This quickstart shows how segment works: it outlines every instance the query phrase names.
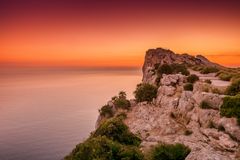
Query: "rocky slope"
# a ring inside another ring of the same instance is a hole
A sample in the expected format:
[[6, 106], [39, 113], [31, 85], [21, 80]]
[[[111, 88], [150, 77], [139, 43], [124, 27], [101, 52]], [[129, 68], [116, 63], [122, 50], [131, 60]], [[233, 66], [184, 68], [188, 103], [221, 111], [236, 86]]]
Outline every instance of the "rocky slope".
[[[239, 146], [240, 138], [240, 129], [238, 124], [236, 118], [231, 118], [221, 117], [219, 109], [223, 101], [224, 95], [206, 92], [206, 86], [208, 87], [208, 91], [212, 89], [212, 87], [217, 87], [207, 83], [201, 79], [194, 84], [193, 91], [185, 91], [183, 86], [186, 82], [187, 77], [181, 74], [170, 74], [168, 75], [163, 75], [160, 80], [160, 85], [158, 89], [157, 97], [150, 103], [145, 102], [137, 103], [133, 100], [131, 102], [131, 109], [126, 112], [127, 117], [124, 121], [132, 132], [140, 136], [142, 140], [141, 147], [143, 151], [146, 151], [153, 146], [160, 142], [170, 144], [181, 143], [191, 148], [191, 153], [187, 156], [186, 160], [233, 160], [240, 159], [240, 150]], [[159, 48], [154, 50], [148, 50], [146, 54], [143, 69], [143, 83], [154, 83], [156, 77], [151, 72], [155, 64], [162, 64], [183, 63], [189, 65], [201, 65], [215, 67], [223, 67], [211, 62], [201, 56], [194, 57], [186, 54], [182, 55], [176, 54], [169, 50], [161, 49]], [[111, 101], [107, 104], [111, 106], [115, 112], [120, 112], [115, 109], [114, 103]], [[204, 101], [209, 105], [207, 109], [200, 106]], [[101, 121], [102, 117], [100, 117], [97, 123]]]

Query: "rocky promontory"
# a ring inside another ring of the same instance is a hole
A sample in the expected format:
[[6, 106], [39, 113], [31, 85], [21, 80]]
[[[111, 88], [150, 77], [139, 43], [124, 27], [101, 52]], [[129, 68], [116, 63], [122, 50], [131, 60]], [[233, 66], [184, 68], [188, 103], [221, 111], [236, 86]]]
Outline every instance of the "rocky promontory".
[[[130, 100], [126, 100], [126, 96], [124, 92], [120, 92], [118, 96], [111, 99], [100, 111], [100, 115], [96, 124], [97, 130], [102, 124], [106, 126], [105, 122], [114, 117], [118, 117], [124, 115], [123, 121], [131, 133], [138, 136], [141, 140], [139, 147], [143, 155], [148, 154], [151, 149], [160, 144], [182, 144], [188, 147], [190, 151], [186, 155], [186, 157], [180, 159], [193, 160], [235, 160], [240, 159], [240, 129], [239, 125], [240, 113], [240, 80], [238, 79], [239, 73], [239, 69], [230, 69], [209, 61], [208, 59], [200, 55], [195, 57], [187, 54], [176, 54], [172, 51], [160, 48], [147, 50], [143, 67], [143, 77], [142, 84], [139, 84], [134, 94], [136, 99]], [[230, 75], [231, 72], [231, 78], [227, 80], [222, 80], [221, 75]], [[145, 156], [145, 159], [156, 159]], [[112, 127], [107, 130], [112, 130]]]

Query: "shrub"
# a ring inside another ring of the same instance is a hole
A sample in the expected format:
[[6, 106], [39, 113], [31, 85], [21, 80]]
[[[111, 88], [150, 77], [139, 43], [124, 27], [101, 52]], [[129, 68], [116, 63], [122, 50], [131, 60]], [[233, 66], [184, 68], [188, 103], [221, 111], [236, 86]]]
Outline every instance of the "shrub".
[[233, 82], [232, 83], [227, 89], [226, 92], [227, 95], [229, 95], [233, 96], [238, 94], [239, 92], [240, 94], [240, 79], [238, 80], [237, 80]]
[[232, 77], [232, 75], [227, 73], [220, 73], [218, 76], [221, 80], [226, 81], [230, 81]]
[[207, 67], [203, 68], [200, 72], [202, 74], [215, 73], [219, 71], [219, 69], [215, 67]]
[[210, 84], [212, 84], [212, 81], [208, 79], [207, 79], [203, 82]]
[[151, 155], [151, 160], [184, 160], [191, 151], [190, 149], [182, 144], [181, 144], [178, 143], [174, 145], [170, 144], [163, 144], [157, 145], [157, 146], [153, 148]]
[[127, 118], [127, 114], [124, 112], [122, 112], [116, 115], [118, 116], [115, 117], [119, 118], [123, 120]]
[[105, 136], [110, 139], [114, 141], [116, 141], [122, 144], [130, 145], [134, 145], [137, 146], [141, 143], [141, 139], [139, 138], [129, 131], [128, 127], [124, 124], [121, 118], [113, 118], [111, 119], [110, 119], [101, 124], [92, 135], [92, 137], [103, 136]]
[[191, 73], [187, 70], [187, 67], [183, 64], [172, 64], [173, 72], [176, 73], [180, 73], [187, 76]]
[[127, 100], [127, 96], [125, 92], [124, 91], [120, 91], [118, 95], [119, 96], [114, 96], [112, 99], [114, 104], [117, 108], [128, 109], [129, 109], [131, 105], [130, 106], [130, 102], [131, 101]]
[[130, 108], [130, 101], [126, 99], [123, 99], [119, 98], [115, 100], [114, 103], [117, 108], [128, 109]]
[[101, 160], [107, 160], [114, 159], [118, 160], [123, 159], [141, 160], [143, 159], [143, 155], [139, 149], [133, 146], [130, 146], [122, 145], [117, 142], [115, 142], [111, 140], [104, 136], [98, 136], [100, 137], [96, 137], [86, 140], [85, 142], [81, 143], [78, 145], [76, 147], [69, 155], [65, 157], [65, 160], [94, 160], [92, 159]]
[[99, 111], [100, 115], [102, 116], [109, 117], [107, 118], [112, 117], [114, 116], [114, 114], [112, 108], [112, 107], [108, 105], [104, 105]]
[[154, 99], [152, 98], [156, 98], [157, 94], [157, 87], [156, 87], [153, 85], [146, 83], [141, 83], [143, 84], [138, 84], [136, 90], [134, 92], [135, 97], [137, 102], [141, 102], [146, 101], [150, 102]]
[[192, 83], [194, 83], [199, 80], [199, 77], [197, 75], [193, 74], [191, 76], [190, 74], [187, 78], [187, 82]]
[[203, 109], [211, 109], [212, 108], [210, 104], [206, 101], [203, 101], [201, 102], [199, 107]]
[[225, 116], [229, 118], [231, 117], [235, 117], [239, 120], [237, 121], [240, 122], [240, 95], [235, 95], [237, 96], [232, 96], [226, 97], [223, 99], [223, 103], [220, 108], [220, 112], [221, 116]]
[[158, 75], [167, 74], [172, 74], [176, 73], [174, 74], [180, 73], [184, 75], [189, 75], [190, 73], [187, 69], [187, 67], [183, 64], [164, 64], [160, 66], [158, 66], [157, 71]]
[[184, 90], [189, 91], [193, 91], [193, 84], [191, 83], [186, 83], [184, 86]]
[[164, 65], [159, 66], [157, 70], [158, 75], [167, 74], [172, 74], [173, 73], [173, 69], [171, 65], [166, 64], [162, 64]]

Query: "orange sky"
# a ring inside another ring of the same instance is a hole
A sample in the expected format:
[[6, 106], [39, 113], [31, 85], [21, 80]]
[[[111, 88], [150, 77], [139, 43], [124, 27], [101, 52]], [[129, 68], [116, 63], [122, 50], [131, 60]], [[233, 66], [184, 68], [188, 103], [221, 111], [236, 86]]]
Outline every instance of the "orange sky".
[[119, 2], [105, 1], [103, 4], [93, 0], [89, 2], [85, 1], [67, 1], [59, 3], [59, 1], [44, 1], [31, 4], [29, 0], [24, 3], [4, 3], [2, 6], [0, 19], [2, 23], [0, 27], [0, 63], [12, 65], [49, 66], [85, 66], [89, 67], [104, 66], [129, 66], [138, 67], [142, 65], [146, 49], [159, 47], [168, 48], [178, 53], [201, 54], [206, 56], [211, 60], [229, 66], [240, 66], [240, 14], [234, 1], [219, 1], [219, 4], [209, 3], [203, 1], [200, 5], [187, 1], [183, 4], [176, 1], [166, 2], [147, 2], [130, 3], [126, 1]]

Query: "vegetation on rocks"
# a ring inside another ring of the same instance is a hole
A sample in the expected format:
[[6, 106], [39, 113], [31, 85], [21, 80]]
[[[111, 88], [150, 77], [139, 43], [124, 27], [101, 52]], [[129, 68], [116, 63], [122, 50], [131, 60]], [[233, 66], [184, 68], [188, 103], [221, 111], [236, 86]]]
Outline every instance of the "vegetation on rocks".
[[113, 141], [109, 139], [105, 136], [100, 136], [92, 138], [91, 138], [80, 144], [76, 146], [76, 147], [69, 155], [65, 157], [65, 160], [94, 160], [92, 159], [99, 160], [120, 160], [124, 159], [133, 160], [141, 160], [143, 159], [143, 155], [140, 150], [136, 147], [135, 146], [131, 146], [123, 145], [117, 142]]
[[191, 151], [188, 147], [182, 144], [176, 143], [178, 144], [160, 144], [153, 148], [152, 152], [151, 153], [151, 160], [184, 160]]
[[187, 91], [193, 91], [193, 84], [191, 83], [186, 83], [184, 86], [184, 90]]
[[107, 105], [106, 105], [102, 106], [102, 107], [99, 111], [100, 115], [105, 117], [109, 118], [114, 116], [114, 114], [111, 106]]
[[122, 91], [120, 91], [118, 96], [113, 97], [112, 99], [114, 103], [114, 106], [115, 104], [116, 108], [129, 109], [131, 105], [130, 106], [130, 102], [131, 101], [127, 100], [126, 93]]
[[205, 67], [199, 72], [202, 74], [215, 73], [219, 71], [219, 69], [215, 67]]
[[221, 80], [226, 81], [230, 81], [233, 76], [234, 75], [228, 74], [230, 73], [222, 72], [224, 73], [220, 73], [218, 76]]
[[240, 79], [233, 81], [231, 85], [227, 88], [226, 93], [227, 95], [231, 95], [232, 96], [236, 95], [240, 93]]
[[197, 75], [193, 74], [189, 75], [187, 78], [187, 82], [192, 83], [194, 83], [199, 80], [199, 77]]
[[113, 118], [106, 121], [98, 127], [94, 133], [93, 133], [91, 137], [104, 136], [105, 136], [110, 139], [114, 141], [116, 141], [122, 144], [130, 145], [134, 145], [137, 146], [141, 143], [141, 139], [139, 138], [129, 131], [128, 127], [124, 124], [121, 118]]
[[212, 107], [207, 101], [203, 101], [201, 102], [199, 107], [203, 109], [211, 109]]
[[154, 68], [157, 70], [158, 75], [162, 76], [160, 75], [164, 74], [175, 74], [180, 73], [184, 75], [189, 75], [190, 73], [187, 69], [187, 67], [183, 64], [165, 64], [161, 65], [162, 66], [158, 65], [154, 66], [158, 68]]
[[223, 99], [223, 103], [221, 107], [220, 108], [220, 112], [221, 116], [225, 116], [229, 118], [231, 117], [235, 117], [239, 120], [238, 121], [240, 125], [240, 95], [235, 95], [237, 96], [230, 96], [226, 97]]
[[123, 123], [122, 119], [118, 117], [119, 118], [112, 118], [108, 120], [101, 124], [98, 128], [85, 142], [81, 143], [78, 145], [76, 147], [69, 155], [65, 157], [65, 160], [90, 160], [94, 159], [99, 160], [107, 160], [111, 159], [118, 160], [126, 159], [131, 160], [142, 160], [144, 156], [141, 152], [138, 147], [142, 140], [129, 131], [128, 127]]
[[136, 90], [134, 92], [135, 98], [137, 102], [141, 102], [145, 101], [150, 102], [154, 99], [152, 98], [156, 98], [157, 94], [157, 87], [156, 87], [153, 85], [146, 83], [140, 83], [142, 84], [138, 84]]

